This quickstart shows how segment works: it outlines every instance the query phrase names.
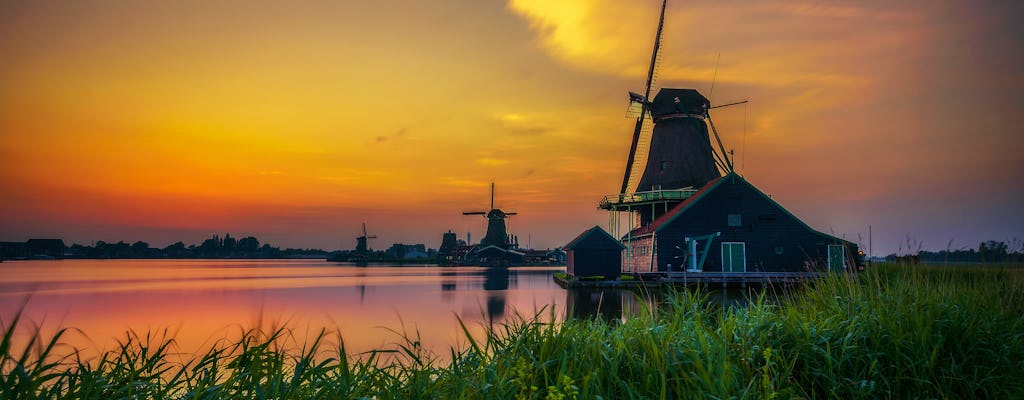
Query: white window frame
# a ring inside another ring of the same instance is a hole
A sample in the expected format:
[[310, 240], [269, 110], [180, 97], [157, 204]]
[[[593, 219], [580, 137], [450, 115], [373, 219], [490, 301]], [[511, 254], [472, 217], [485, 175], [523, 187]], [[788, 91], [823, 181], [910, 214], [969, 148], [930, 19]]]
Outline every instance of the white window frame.
[[[723, 272], [727, 272], [725, 259], [727, 254], [726, 249], [727, 245], [741, 245], [743, 252], [743, 261], [742, 265], [743, 267], [741, 272], [746, 272], [747, 270], [746, 259], [745, 242], [721, 242], [721, 257], [722, 261], [721, 264]], [[729, 253], [731, 258], [731, 251]], [[730, 272], [736, 272], [734, 271], [727, 271]], [[732, 265], [731, 261], [729, 265]]]

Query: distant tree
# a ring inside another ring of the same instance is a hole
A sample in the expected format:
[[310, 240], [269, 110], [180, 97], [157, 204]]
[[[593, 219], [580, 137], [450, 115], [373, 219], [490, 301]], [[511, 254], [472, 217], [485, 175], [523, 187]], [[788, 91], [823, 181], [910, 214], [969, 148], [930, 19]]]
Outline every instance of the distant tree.
[[197, 250], [200, 256], [210, 257], [211, 256], [216, 256], [220, 253], [222, 241], [217, 235], [212, 236], [214, 237], [204, 240], [203, 242], [198, 248]]
[[222, 249], [224, 253], [230, 253], [234, 251], [237, 243], [236, 239], [232, 238], [229, 233], [226, 233], [224, 238], [222, 242]]
[[186, 246], [180, 241], [163, 248], [164, 257], [175, 258], [179, 258], [185, 256]]
[[248, 253], [256, 253], [259, 249], [259, 241], [254, 237], [250, 236], [241, 239], [237, 241], [236, 249], [241, 252]]
[[1005, 242], [990, 240], [981, 243], [979, 246], [979, 252], [983, 261], [988, 262], [998, 262], [1006, 259], [1008, 247]]

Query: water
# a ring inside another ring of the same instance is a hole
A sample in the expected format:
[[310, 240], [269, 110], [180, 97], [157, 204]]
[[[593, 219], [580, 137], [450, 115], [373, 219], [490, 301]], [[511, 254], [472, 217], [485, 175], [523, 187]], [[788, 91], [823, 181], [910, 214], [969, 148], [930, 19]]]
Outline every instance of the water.
[[468, 343], [455, 316], [461, 318], [476, 336], [488, 325], [503, 323], [516, 312], [530, 316], [539, 309], [554, 310], [556, 319], [564, 317], [569, 294], [552, 282], [551, 275], [565, 267], [523, 267], [504, 269], [415, 265], [394, 266], [382, 265], [361, 266], [317, 260], [64, 260], [52, 261], [0, 262], [0, 319], [6, 327], [19, 310], [24, 310], [18, 340], [24, 340], [38, 325], [45, 338], [59, 327], [73, 327], [63, 341], [87, 353], [114, 349], [130, 330], [139, 333], [167, 331], [174, 337], [178, 351], [186, 354], [204, 350], [220, 339], [237, 337], [243, 329], [290, 326], [299, 342], [324, 328], [340, 333], [350, 353], [393, 347], [404, 336], [418, 338], [425, 347], [444, 356], [450, 347], [465, 348]]

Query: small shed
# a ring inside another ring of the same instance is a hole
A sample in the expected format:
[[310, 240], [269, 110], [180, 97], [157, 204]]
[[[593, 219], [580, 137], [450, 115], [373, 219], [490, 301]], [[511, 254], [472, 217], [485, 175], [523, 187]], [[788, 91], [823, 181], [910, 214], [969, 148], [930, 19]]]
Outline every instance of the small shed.
[[583, 232], [563, 248], [567, 254], [566, 272], [570, 275], [578, 277], [587, 277], [602, 276], [607, 279], [616, 279], [621, 275], [622, 251], [627, 248], [618, 240], [613, 237], [599, 226], [596, 226]]

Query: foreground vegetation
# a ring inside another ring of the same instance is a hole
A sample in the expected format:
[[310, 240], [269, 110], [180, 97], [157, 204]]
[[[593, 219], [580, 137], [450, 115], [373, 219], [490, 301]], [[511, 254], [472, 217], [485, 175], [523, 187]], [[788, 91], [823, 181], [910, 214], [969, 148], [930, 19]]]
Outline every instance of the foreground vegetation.
[[250, 331], [237, 340], [183, 360], [171, 351], [174, 341], [157, 336], [129, 336], [118, 349], [91, 360], [53, 357], [61, 335], [14, 350], [11, 341], [17, 320], [6, 326], [0, 348], [0, 398], [180, 398], [184, 399], [445, 398], [870, 398], [1024, 398], [1024, 269], [979, 267], [883, 267], [856, 277], [834, 277], [796, 291], [776, 305], [762, 300], [748, 307], [723, 309], [708, 303], [703, 295], [683, 291], [670, 296], [663, 306], [616, 324], [596, 318], [548, 325], [549, 314], [518, 318], [490, 331], [485, 337], [468, 338], [467, 349], [446, 355], [453, 361], [441, 363], [412, 337], [391, 352], [373, 352], [356, 357], [347, 354], [344, 345], [326, 345], [328, 335], [296, 347], [287, 330]]

